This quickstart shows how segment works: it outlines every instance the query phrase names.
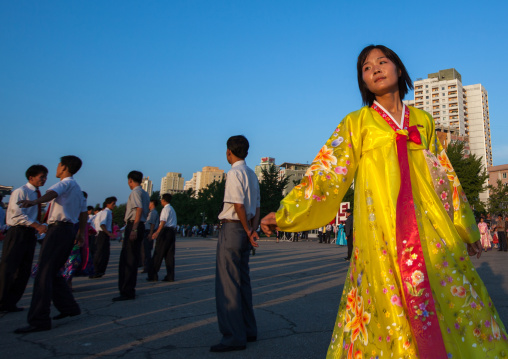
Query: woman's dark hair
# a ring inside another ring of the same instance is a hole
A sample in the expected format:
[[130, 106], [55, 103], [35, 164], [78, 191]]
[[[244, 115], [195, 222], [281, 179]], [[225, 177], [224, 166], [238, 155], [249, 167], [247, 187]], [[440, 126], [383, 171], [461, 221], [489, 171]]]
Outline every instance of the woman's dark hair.
[[375, 99], [375, 95], [369, 91], [363, 79], [363, 65], [367, 57], [372, 50], [377, 49], [383, 52], [384, 55], [394, 63], [397, 69], [401, 71], [401, 76], [399, 77], [398, 84], [400, 99], [403, 100], [405, 96], [409, 91], [409, 89], [413, 89], [413, 85], [409, 75], [403, 63], [395, 52], [383, 45], [369, 45], [362, 50], [358, 57], [357, 66], [357, 72], [358, 82], [363, 104], [366, 105], [371, 106]]

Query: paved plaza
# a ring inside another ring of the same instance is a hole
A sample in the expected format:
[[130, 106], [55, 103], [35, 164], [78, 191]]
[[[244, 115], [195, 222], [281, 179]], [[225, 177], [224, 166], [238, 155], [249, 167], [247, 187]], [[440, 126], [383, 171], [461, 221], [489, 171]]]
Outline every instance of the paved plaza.
[[[74, 294], [82, 309], [82, 315], [53, 322], [53, 330], [22, 335], [12, 334], [13, 329], [26, 325], [26, 316], [32, 290], [32, 279], [19, 305], [25, 307], [25, 311], [18, 313], [0, 314], [0, 359], [21, 358], [154, 358], [324, 358], [328, 347], [349, 262], [343, 261], [347, 248], [313, 241], [276, 243], [272, 240], [261, 240], [259, 248], [250, 263], [255, 310], [259, 329], [258, 342], [249, 343], [245, 351], [226, 353], [209, 353], [209, 347], [220, 341], [216, 318], [214, 288], [216, 239], [184, 238], [177, 237], [176, 281], [172, 283], [150, 283], [145, 281], [146, 275], [139, 273], [136, 300], [112, 303], [111, 298], [117, 296], [117, 268], [121, 243], [112, 242], [111, 260], [105, 277], [94, 280], [79, 276], [73, 280]], [[484, 252], [481, 259], [473, 261], [486, 285], [504, 323], [508, 324], [508, 285], [506, 273], [508, 252]], [[164, 264], [158, 277], [165, 276]], [[59, 313], [52, 307], [52, 316]]]

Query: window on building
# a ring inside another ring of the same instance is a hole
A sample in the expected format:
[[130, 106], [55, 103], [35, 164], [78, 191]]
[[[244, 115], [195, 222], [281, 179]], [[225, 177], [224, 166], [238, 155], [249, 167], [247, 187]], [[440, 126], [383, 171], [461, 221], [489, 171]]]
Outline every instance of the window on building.
[[428, 85], [425, 85], [425, 88], [428, 88]]
[[429, 99], [429, 96], [426, 96], [426, 99]]
[[445, 108], [446, 106], [447, 105], [442, 105], [442, 108]]
[[502, 178], [505, 179], [507, 178], [507, 173], [505, 172], [506, 173], [502, 173]]
[[442, 96], [445, 96], [445, 93], [442, 93]]

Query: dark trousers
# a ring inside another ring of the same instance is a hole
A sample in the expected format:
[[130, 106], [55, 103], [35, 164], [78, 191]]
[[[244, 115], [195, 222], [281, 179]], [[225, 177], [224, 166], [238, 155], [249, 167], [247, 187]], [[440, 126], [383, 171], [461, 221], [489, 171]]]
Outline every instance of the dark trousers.
[[74, 298], [65, 278], [59, 275], [59, 271], [63, 267], [71, 252], [75, 238], [75, 231], [72, 224], [64, 223], [50, 225], [42, 245], [39, 256], [38, 269], [34, 283], [31, 305], [28, 314], [28, 323], [33, 326], [42, 327], [51, 327], [50, 310], [51, 300], [55, 306], [62, 313], [80, 313], [80, 309]]
[[33, 227], [19, 226], [9, 227], [3, 245], [2, 257], [0, 261], [0, 307], [7, 309], [16, 307], [17, 302], [21, 299], [29, 279], [33, 260], [36, 243], [36, 231]]
[[139, 222], [137, 228], [137, 235], [134, 240], [130, 240], [130, 234], [133, 228], [133, 222], [129, 222], [125, 229], [124, 236], [124, 240], [122, 243], [122, 247], [119, 264], [119, 278], [118, 283], [120, 294], [123, 296], [132, 298], [135, 297], [135, 289], [137, 281], [138, 262], [140, 254], [141, 246], [144, 234], [144, 222]]
[[166, 275], [166, 280], [174, 280], [175, 274], [175, 233], [174, 229], [166, 227], [162, 229], [158, 237], [157, 238], [151, 266], [149, 274], [150, 279], [156, 278], [158, 271], [159, 273], [163, 258], [165, 262], [167, 274]]
[[499, 250], [507, 251], [508, 250], [507, 245], [508, 245], [505, 231], [499, 231], [497, 232], [499, 244]]
[[153, 245], [154, 241], [149, 238], [150, 230], [145, 230], [145, 232], [143, 240], [143, 247], [142, 245], [144, 257], [143, 258], [143, 266], [145, 271], [148, 272], [150, 268], [150, 265], [152, 254]]
[[104, 232], [100, 231], [97, 236], [95, 241], [95, 245], [96, 249], [95, 254], [93, 261], [94, 265], [94, 270], [95, 274], [105, 274], [109, 262], [110, 254], [110, 239], [108, 235]]
[[216, 257], [216, 273], [215, 288], [217, 313], [219, 329], [223, 336], [221, 341], [223, 345], [237, 346], [246, 344], [247, 337], [257, 336], [257, 327], [253, 309], [252, 294], [249, 271], [249, 261], [250, 243], [241, 223], [224, 223], [219, 233]]
[[93, 260], [93, 258], [95, 254], [96, 248], [96, 235], [90, 235], [89, 238], [89, 253]]
[[353, 236], [350, 236], [346, 237], [348, 249], [348, 253], [347, 258], [351, 258], [353, 249]]

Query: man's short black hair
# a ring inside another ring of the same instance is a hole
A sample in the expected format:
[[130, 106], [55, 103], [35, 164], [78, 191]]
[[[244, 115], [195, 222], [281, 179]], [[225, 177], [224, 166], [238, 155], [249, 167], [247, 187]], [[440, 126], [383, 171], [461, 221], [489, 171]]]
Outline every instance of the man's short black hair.
[[412, 82], [408, 73], [403, 63], [395, 52], [387, 47], [382, 45], [369, 45], [362, 50], [358, 57], [357, 64], [357, 73], [358, 83], [362, 98], [363, 104], [370, 106], [372, 105], [375, 99], [375, 95], [368, 89], [363, 79], [363, 66], [370, 52], [375, 49], [380, 50], [387, 58], [393, 62], [396, 67], [396, 69], [401, 71], [401, 75], [398, 80], [398, 85], [400, 100], [402, 101], [409, 90], [413, 88]]
[[128, 175], [128, 179], [132, 179], [135, 182], [139, 184], [141, 184], [143, 177], [143, 173], [139, 171], [133, 170], [135, 171], [131, 171]]
[[247, 157], [249, 148], [249, 143], [245, 136], [241, 135], [236, 135], [238, 136], [233, 136], [228, 139], [227, 144], [227, 148], [237, 157], [241, 159], [245, 159]]
[[346, 211], [344, 212], [351, 214], [352, 212], [352, 210], [350, 209], [346, 209]]
[[82, 165], [82, 162], [80, 158], [76, 156], [70, 155], [66, 156], [64, 156], [60, 158], [60, 163], [64, 166], [66, 166], [69, 172], [73, 175], [78, 172]]
[[88, 211], [92, 210], [93, 212], [94, 208], [93, 206], [87, 206], [87, 211]]
[[106, 198], [103, 204], [104, 209], [107, 205], [117, 201], [117, 198], [113, 196], [111, 197]]
[[164, 193], [161, 197], [161, 199], [167, 202], [168, 203], [170, 203], [172, 198], [172, 195], [169, 193]]
[[154, 207], [158, 206], [159, 202], [157, 199], [151, 199], [150, 202], [154, 204], [152, 205], [156, 206]]
[[38, 164], [37, 164], [29, 167], [26, 172], [25, 175], [28, 181], [29, 179], [29, 177], [34, 177], [42, 173], [46, 174], [47, 176], [48, 170], [45, 166]]

